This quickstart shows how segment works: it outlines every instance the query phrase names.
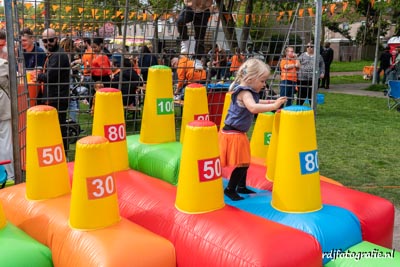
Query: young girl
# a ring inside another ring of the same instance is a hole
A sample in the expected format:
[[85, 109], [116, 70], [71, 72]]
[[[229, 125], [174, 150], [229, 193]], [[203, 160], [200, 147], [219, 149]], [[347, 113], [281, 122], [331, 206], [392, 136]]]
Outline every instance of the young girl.
[[231, 166], [235, 167], [231, 175], [228, 185], [224, 191], [225, 195], [234, 201], [244, 199], [237, 193], [250, 194], [254, 192], [246, 187], [247, 170], [249, 166], [251, 158], [250, 149], [250, 144], [246, 133], [252, 125], [254, 114], [275, 110], [281, 107], [286, 101], [286, 97], [281, 97], [276, 100], [259, 100], [259, 92], [265, 88], [267, 79], [270, 74], [270, 67], [258, 59], [252, 58], [244, 62], [239, 69], [236, 77], [229, 90], [233, 92], [231, 98], [231, 103], [225, 121], [225, 125], [219, 133], [219, 143], [222, 167]]

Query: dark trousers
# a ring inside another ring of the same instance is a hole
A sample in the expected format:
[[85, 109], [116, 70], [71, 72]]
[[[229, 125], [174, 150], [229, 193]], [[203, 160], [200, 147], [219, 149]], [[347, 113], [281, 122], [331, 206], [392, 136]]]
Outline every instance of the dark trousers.
[[298, 93], [297, 104], [299, 105], [303, 105], [306, 99], [308, 98], [308, 99], [311, 104], [312, 98], [312, 80], [299, 80], [298, 83]]
[[186, 23], [193, 22], [195, 38], [196, 42], [195, 47], [195, 54], [197, 59], [201, 59], [205, 54], [205, 48], [204, 41], [207, 29], [207, 26], [210, 15], [210, 11], [208, 9], [205, 11], [200, 13], [196, 13], [189, 7], [185, 7], [180, 13], [177, 20], [177, 26], [181, 41], [189, 40], [188, 30]]
[[321, 79], [321, 86], [319, 87], [328, 88], [329, 88], [330, 84], [330, 64], [326, 63], [325, 64], [325, 71], [324, 78]]
[[383, 69], [383, 73], [382, 84], [385, 84], [386, 82], [386, 71], [388, 68], [389, 67], [383, 68], [384, 67], [379, 67], [379, 68], [376, 73], [376, 81], [378, 85], [380, 82], [380, 74]]
[[69, 148], [68, 135], [68, 129], [66, 123], [67, 119], [68, 101], [67, 99], [65, 100], [61, 100], [57, 102], [54, 102], [47, 104], [57, 109], [58, 114], [58, 118], [60, 126], [63, 143], [64, 147], [65, 153], [67, 152]]

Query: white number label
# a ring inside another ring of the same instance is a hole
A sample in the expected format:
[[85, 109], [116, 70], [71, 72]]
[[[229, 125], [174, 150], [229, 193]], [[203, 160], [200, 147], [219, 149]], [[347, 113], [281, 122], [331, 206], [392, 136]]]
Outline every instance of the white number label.
[[87, 178], [87, 187], [88, 199], [91, 200], [95, 199], [104, 198], [114, 194], [116, 192], [115, 188], [115, 184], [114, 177], [111, 175], [106, 175], [104, 176], [92, 178]]
[[38, 152], [39, 166], [43, 167], [48, 166], [59, 164], [65, 161], [65, 157], [63, 149], [61, 144], [56, 145], [48, 147], [40, 147], [38, 148]]
[[313, 151], [304, 152], [300, 152], [300, 161], [301, 173], [302, 175], [307, 174], [314, 173], [318, 171], [319, 171], [318, 158], [318, 152], [317, 150], [313, 150]]
[[213, 180], [220, 178], [222, 173], [222, 169], [220, 160], [219, 156], [215, 158], [200, 160], [199, 159], [198, 164], [199, 178], [200, 182], [208, 181]]
[[126, 139], [125, 126], [123, 123], [122, 124], [110, 125], [105, 125], [104, 128], [105, 136], [109, 141], [110, 142], [115, 142], [122, 141]]

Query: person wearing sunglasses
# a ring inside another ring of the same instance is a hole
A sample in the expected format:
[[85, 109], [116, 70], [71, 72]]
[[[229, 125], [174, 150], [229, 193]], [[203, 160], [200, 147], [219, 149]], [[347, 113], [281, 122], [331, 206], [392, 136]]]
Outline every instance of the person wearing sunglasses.
[[37, 81], [43, 83], [43, 90], [39, 94], [39, 103], [52, 106], [56, 108], [58, 112], [58, 116], [61, 128], [62, 138], [63, 136], [64, 150], [68, 151], [67, 133], [66, 122], [67, 112], [69, 101], [70, 65], [70, 61], [66, 52], [60, 47], [57, 35], [54, 29], [48, 28], [42, 33], [42, 41], [47, 52], [47, 56], [42, 71], [38, 71], [36, 78]]
[[[298, 75], [298, 93], [297, 104], [302, 106], [307, 98], [311, 104], [312, 98], [312, 83], [314, 70], [313, 67], [314, 58], [317, 56], [318, 64], [318, 71], [320, 79], [324, 78], [325, 67], [323, 59], [321, 55], [315, 55], [314, 50], [314, 44], [310, 42], [306, 46], [306, 51], [300, 55], [298, 59], [300, 63], [300, 67]], [[318, 79], [317, 81], [318, 85]]]

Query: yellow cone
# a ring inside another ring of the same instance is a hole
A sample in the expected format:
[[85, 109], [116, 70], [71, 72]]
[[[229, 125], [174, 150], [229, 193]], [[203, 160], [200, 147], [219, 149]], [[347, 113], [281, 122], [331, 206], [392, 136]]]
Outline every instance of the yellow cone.
[[106, 137], [110, 143], [110, 153], [112, 160], [113, 171], [119, 171], [129, 169], [126, 135], [126, 129], [121, 91], [113, 88], [104, 88], [96, 91], [96, 102], [93, 122], [92, 135]]
[[172, 73], [170, 68], [165, 66], [156, 65], [149, 68], [149, 72], [146, 89], [146, 95], [144, 105], [140, 135], [140, 142], [147, 144], [156, 144], [176, 141], [176, 140], [174, 108], [172, 82]]
[[26, 192], [27, 199], [32, 200], [40, 200], [52, 198], [70, 193], [70, 184], [68, 171], [58, 116], [57, 111], [54, 107], [43, 105], [38, 105], [28, 109], [27, 114], [27, 137]]
[[180, 138], [180, 142], [183, 143], [186, 126], [188, 123], [194, 120], [209, 120], [209, 112], [207, 102], [207, 93], [206, 89], [204, 85], [198, 84], [189, 84], [185, 89], [185, 107], [183, 110], [181, 129]]
[[202, 121], [198, 120], [189, 123], [186, 127], [185, 137], [185, 141], [182, 148], [182, 153], [176, 199], [175, 204], [177, 209], [186, 213], [203, 213], [213, 211], [224, 207], [223, 188], [221, 174], [222, 170], [220, 161], [217, 130], [215, 123], [208, 121]]
[[274, 113], [270, 112], [267, 112], [258, 114], [253, 131], [250, 143], [252, 157], [256, 157], [266, 159], [272, 133], [272, 129], [274, 116]]
[[232, 92], [230, 91], [231, 92], [227, 92], [225, 95], [223, 110], [221, 118], [220, 130], [221, 129], [225, 126], [224, 122], [230, 105], [231, 104], [231, 100]]
[[115, 177], [112, 170], [111, 161], [113, 160], [109, 151], [110, 149], [108, 140], [104, 137], [100, 136], [89, 136], [78, 140], [76, 147], [76, 158], [74, 169], [73, 185], [72, 190], [71, 199], [70, 216], [69, 221], [72, 228], [86, 230], [90, 230], [102, 228], [112, 225], [120, 221], [118, 202], [115, 181]]
[[0, 203], [0, 230], [4, 228], [5, 227], [7, 223], [5, 215], [3, 208], [3, 206], [1, 202]]
[[276, 163], [277, 149], [279, 137], [280, 112], [280, 110], [279, 110], [275, 113], [273, 122], [272, 131], [269, 147], [267, 154], [266, 162], [267, 168], [266, 176], [267, 180], [272, 181], [274, 180], [275, 175]]
[[278, 210], [286, 212], [310, 212], [318, 210], [322, 208], [321, 194], [320, 189], [320, 179], [318, 163], [318, 155], [314, 114], [311, 108], [304, 106], [291, 106], [283, 109], [281, 113], [279, 130], [278, 151], [276, 165], [276, 170], [272, 195], [272, 206]]

